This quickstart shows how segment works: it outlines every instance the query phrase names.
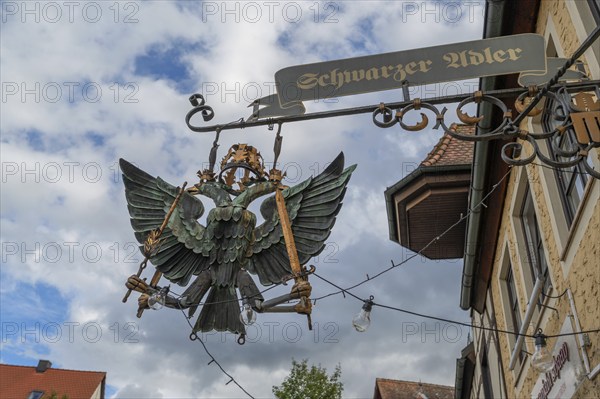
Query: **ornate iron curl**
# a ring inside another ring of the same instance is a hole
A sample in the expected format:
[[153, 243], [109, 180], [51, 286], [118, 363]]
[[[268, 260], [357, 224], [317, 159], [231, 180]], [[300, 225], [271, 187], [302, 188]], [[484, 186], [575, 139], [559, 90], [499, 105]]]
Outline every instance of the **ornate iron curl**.
[[440, 124], [443, 120], [444, 115], [447, 110], [446, 108], [443, 108], [441, 112], [434, 106], [430, 104], [422, 102], [421, 99], [415, 99], [412, 104], [405, 107], [400, 111], [396, 112], [396, 118], [401, 127], [405, 130], [412, 131], [419, 131], [424, 129], [428, 125], [429, 121], [427, 115], [421, 112], [421, 121], [416, 124], [411, 126], [407, 125], [403, 122], [403, 117], [409, 112], [413, 110], [418, 111], [423, 108], [431, 111], [435, 114], [436, 118], [436, 123], [432, 129], [439, 129]]
[[518, 132], [507, 130], [512, 114], [503, 102], [497, 98], [490, 95], [482, 94], [484, 93], [479, 91], [474, 93], [471, 97], [466, 98], [458, 104], [456, 112], [459, 119], [464, 123], [468, 121], [473, 121], [467, 125], [477, 125], [482, 119], [482, 117], [473, 117], [462, 111], [462, 108], [467, 105], [473, 103], [479, 104], [483, 102], [489, 103], [499, 108], [503, 115], [503, 119], [499, 126], [492, 130], [488, 133], [476, 135], [470, 135], [458, 133], [454, 125], [448, 127], [443, 120], [439, 121], [439, 125], [443, 128], [446, 133], [457, 139], [465, 141], [486, 141], [504, 138], [513, 138]]
[[[515, 109], [520, 113], [524, 112], [527, 106], [533, 101], [534, 97], [537, 92], [537, 87], [533, 86], [529, 88], [528, 92], [524, 92], [520, 94], [515, 102]], [[543, 108], [534, 108], [526, 115], [531, 117], [539, 115], [543, 112]]]
[[195, 114], [200, 113], [205, 122], [207, 122], [213, 119], [215, 114], [212, 107], [205, 105], [205, 101], [204, 97], [200, 94], [193, 94], [189, 99], [190, 104], [194, 107], [187, 114], [185, 119], [186, 125], [192, 130], [198, 129], [190, 124], [191, 119]]
[[[397, 109], [395, 115], [390, 107], [388, 107], [383, 103], [373, 112], [372, 117], [374, 124], [382, 128], [389, 128], [399, 123], [403, 130], [412, 131], [420, 131], [427, 127], [429, 123], [429, 119], [426, 114], [420, 113], [421, 117], [421, 121], [414, 125], [406, 125], [403, 121], [404, 116], [409, 112], [413, 110], [419, 111], [423, 108], [429, 110], [435, 114], [436, 118], [436, 124], [433, 129], [438, 129], [447, 109], [443, 108], [441, 112], [434, 106], [428, 103], [423, 102], [418, 98], [404, 108]], [[382, 115], [382, 121], [378, 120], [379, 115]]]
[[[523, 166], [529, 164], [535, 160], [537, 151], [535, 150], [528, 156], [524, 158], [520, 158], [523, 151], [523, 144], [518, 142], [512, 142], [504, 145], [501, 151], [501, 156], [504, 162], [510, 165], [519, 166]], [[530, 135], [526, 135], [526, 140], [530, 142], [534, 147], [537, 147], [537, 144]], [[508, 154], [511, 149], [512, 153]]]
[[[536, 88], [531, 88], [518, 96], [514, 107], [523, 113], [531, 103], [533, 96], [555, 103], [555, 111], [550, 116], [558, 123], [551, 131], [539, 133], [531, 132], [519, 129], [512, 117], [512, 112], [499, 98], [478, 91], [461, 101], [457, 106], [456, 113], [460, 121], [469, 126], [478, 126], [483, 118], [472, 116], [461, 110], [469, 104], [486, 102], [498, 108], [503, 117], [499, 125], [489, 129], [487, 133], [472, 135], [459, 133], [457, 124], [447, 125], [444, 119], [447, 108], [440, 111], [432, 104], [416, 99], [411, 103], [394, 111], [391, 107], [382, 103], [372, 112], [372, 118], [375, 125], [382, 128], [388, 128], [398, 124], [406, 131], [419, 131], [427, 127], [429, 123], [428, 116], [421, 112], [421, 121], [414, 125], [406, 125], [402, 120], [409, 112], [424, 109], [431, 111], [437, 117], [433, 129], [443, 128], [444, 132], [457, 139], [465, 141], [513, 140], [519, 138], [522, 142], [511, 142], [502, 146], [501, 155], [503, 161], [510, 165], [523, 166], [531, 163], [537, 158], [549, 167], [565, 169], [581, 164], [587, 173], [600, 180], [600, 172], [593, 167], [587, 157], [592, 149], [600, 147], [600, 142], [593, 133], [577, 135], [572, 145], [567, 141], [561, 144], [562, 135], [569, 134], [575, 136], [572, 116], [577, 113], [590, 112], [590, 107], [597, 113], [596, 108], [600, 108], [599, 99], [584, 108], [573, 102], [573, 98], [566, 85], [546, 91], [539, 95]], [[549, 149], [559, 160], [546, 156], [539, 146], [539, 140], [548, 140]], [[538, 116], [543, 108], [529, 108], [529, 116]], [[531, 145], [532, 153], [523, 156], [524, 141]], [[592, 87], [600, 94], [599, 82], [595, 81], [592, 86], [588, 86], [588, 90]]]
[[[388, 128], [394, 126], [399, 120], [392, 118], [393, 113], [392, 108], [386, 107], [384, 103], [380, 103], [379, 107], [374, 110], [372, 116], [373, 123], [377, 126], [381, 128]], [[376, 118], [381, 114], [383, 121], [380, 121]]]

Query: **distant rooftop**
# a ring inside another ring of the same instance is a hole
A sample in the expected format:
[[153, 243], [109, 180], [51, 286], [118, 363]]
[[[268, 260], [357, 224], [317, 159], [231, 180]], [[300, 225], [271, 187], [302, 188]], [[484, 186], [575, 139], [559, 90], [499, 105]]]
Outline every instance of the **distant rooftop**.
[[374, 399], [454, 399], [454, 387], [426, 383], [377, 378], [375, 386]]
[[92, 398], [104, 398], [106, 372], [72, 370], [51, 368], [51, 362], [41, 359], [37, 366], [20, 366], [0, 364], [0, 398], [18, 399], [39, 398], [44, 399], [49, 397], [54, 391], [59, 399], [66, 395], [69, 399]]
[[[419, 164], [422, 166], [431, 166], [472, 164], [473, 152], [474, 143], [472, 142], [459, 140], [446, 133], [445, 133], [424, 160]], [[475, 126], [457, 125], [457, 133], [474, 135], [475, 131]]]

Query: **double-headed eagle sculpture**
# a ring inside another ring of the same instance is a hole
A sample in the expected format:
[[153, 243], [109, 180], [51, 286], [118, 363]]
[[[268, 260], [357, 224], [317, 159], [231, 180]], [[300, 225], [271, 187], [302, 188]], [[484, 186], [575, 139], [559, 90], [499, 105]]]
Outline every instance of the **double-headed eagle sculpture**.
[[[282, 173], [275, 169], [266, 174], [262, 158], [256, 148], [243, 144], [233, 146], [222, 161], [220, 175], [216, 176], [210, 171], [199, 172], [200, 182], [185, 190], [177, 188], [158, 177], [153, 177], [125, 160], [120, 161], [131, 224], [142, 251], [158, 271], [172, 283], [186, 287], [194, 275], [194, 280], [180, 297], [167, 296], [165, 306], [177, 309], [189, 309], [190, 318], [200, 305], [202, 309], [194, 327], [194, 332], [223, 331], [245, 335], [245, 328], [240, 317], [239, 291], [243, 303], [257, 312], [291, 311], [310, 314], [310, 301], [294, 306], [280, 305], [291, 300], [309, 297], [311, 287], [290, 267], [289, 244], [284, 236], [285, 225], [280, 218], [281, 211], [276, 204], [276, 195], [269, 195], [259, 208], [264, 221], [257, 226], [257, 218], [247, 207], [258, 198], [280, 191], [291, 230], [299, 264], [304, 265], [323, 250], [341, 207], [347, 184], [356, 165], [344, 169], [343, 152], [321, 173], [293, 187], [284, 188], [281, 184]], [[265, 301], [250, 274], [256, 275], [263, 286], [283, 283], [292, 278], [297, 280], [290, 294]], [[162, 289], [156, 285], [148, 284], [137, 275], [128, 278], [127, 287], [143, 294], [138, 301], [141, 309], [147, 307], [149, 295]], [[206, 209], [196, 194], [211, 198], [215, 207], [210, 210], [204, 227], [198, 220]], [[154, 240], [154, 249], [150, 252], [147, 245]], [[243, 178], [236, 178], [243, 169]], [[240, 189], [233, 189], [236, 182]]]

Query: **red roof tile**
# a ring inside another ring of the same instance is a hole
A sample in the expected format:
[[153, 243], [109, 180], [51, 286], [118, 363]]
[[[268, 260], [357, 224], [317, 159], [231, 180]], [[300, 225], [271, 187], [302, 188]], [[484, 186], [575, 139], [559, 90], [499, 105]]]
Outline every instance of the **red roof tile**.
[[29, 395], [32, 391], [45, 391], [43, 398], [47, 398], [55, 391], [60, 399], [65, 394], [70, 399], [91, 398], [98, 386], [105, 382], [106, 372], [81, 371], [75, 370], [56, 369], [50, 368], [41, 373], [36, 372], [36, 367], [19, 366], [0, 364], [0, 397], [4, 399], [27, 399]]
[[[473, 152], [473, 142], [459, 140], [446, 133], [445, 133], [436, 145], [421, 164], [422, 166], [445, 165], [458, 165], [469, 164], [472, 162]], [[457, 133], [466, 134], [474, 134], [475, 130], [475, 126], [460, 125], [456, 125], [456, 129]]]
[[454, 399], [454, 387], [417, 382], [406, 381], [377, 378], [376, 381], [374, 399]]

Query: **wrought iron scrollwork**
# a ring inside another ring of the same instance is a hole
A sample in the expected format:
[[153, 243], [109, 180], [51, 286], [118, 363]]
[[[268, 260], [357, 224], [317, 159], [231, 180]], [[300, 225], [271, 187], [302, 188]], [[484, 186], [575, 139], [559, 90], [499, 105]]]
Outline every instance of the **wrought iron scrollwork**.
[[[431, 128], [436, 129], [441, 127], [443, 131], [457, 139], [465, 141], [513, 140], [518, 139], [522, 140], [505, 144], [502, 149], [501, 156], [504, 162], [511, 165], [520, 166], [531, 164], [536, 158], [552, 168], [571, 168], [580, 163], [588, 174], [600, 180], [600, 173], [587, 158], [592, 149], [600, 147], [600, 89], [597, 82], [590, 82], [586, 90], [594, 89], [596, 96], [580, 91], [574, 96], [567, 90], [567, 86], [562, 86], [543, 91], [541, 97], [537, 88], [530, 88], [519, 95], [515, 102], [515, 108], [521, 116], [526, 110], [531, 118], [543, 112], [542, 106], [529, 107], [534, 99], [555, 102], [562, 113], [556, 113], [551, 116], [557, 123], [553, 130], [544, 132], [529, 132], [518, 127], [510, 109], [497, 97], [479, 91], [464, 99], [457, 105], [456, 114], [461, 123], [470, 126], [479, 126], [483, 117], [470, 115], [462, 109], [469, 104], [486, 102], [499, 109], [503, 117], [499, 125], [489, 128], [487, 132], [474, 135], [460, 133], [455, 122], [449, 125], [445, 122], [446, 108], [440, 110], [434, 105], [416, 98], [408, 105], [393, 108], [382, 103], [373, 111], [372, 118], [375, 125], [382, 128], [389, 128], [398, 124], [403, 130], [412, 131], [424, 130], [429, 124], [429, 119], [425, 113], [421, 113], [421, 121], [414, 125], [406, 125], [402, 119], [411, 111], [428, 110], [435, 115], [435, 125]], [[565, 147], [559, 145], [560, 137], [566, 134], [573, 135], [575, 145]], [[584, 132], [574, 131], [573, 120], [583, 114], [588, 117], [582, 124]], [[549, 150], [556, 156], [555, 160], [546, 155], [539, 145], [542, 140], [548, 142]], [[531, 151], [525, 151], [524, 143], [528, 143]]]
[[200, 113], [204, 121], [207, 122], [213, 119], [215, 114], [211, 106], [205, 105], [205, 101], [204, 97], [200, 94], [193, 94], [189, 99], [189, 101], [193, 107], [187, 114], [185, 120], [186, 124], [190, 129], [194, 131], [198, 131], [198, 127], [191, 125], [191, 119], [195, 114]]
[[[588, 156], [591, 150], [600, 147], [600, 81], [581, 81], [556, 85], [564, 74], [600, 36], [600, 27], [596, 27], [552, 78], [542, 87], [500, 89], [484, 93], [458, 94], [424, 100], [419, 99], [409, 100], [407, 84], [403, 85], [404, 101], [388, 104], [370, 105], [352, 108], [262, 119], [244, 118], [224, 124], [201, 127], [192, 125], [190, 119], [199, 112], [206, 123], [213, 119], [214, 113], [211, 107], [206, 104], [202, 95], [196, 93], [189, 98], [193, 107], [186, 116], [186, 124], [193, 132], [218, 132], [226, 130], [287, 123], [367, 113], [371, 113], [374, 124], [381, 128], [389, 128], [396, 125], [407, 131], [421, 131], [429, 125], [429, 116], [421, 111], [421, 120], [413, 125], [407, 124], [404, 119], [409, 112], [424, 110], [431, 112], [435, 115], [434, 129], [442, 128], [446, 133], [460, 140], [472, 141], [509, 140], [523, 140], [505, 144], [502, 149], [502, 159], [510, 165], [526, 165], [537, 159], [554, 168], [571, 168], [578, 164], [594, 178], [600, 179], [600, 173], [593, 165]], [[543, 107], [538, 105], [541, 100], [556, 102], [563, 113], [553, 115], [556, 126], [543, 132], [530, 132], [520, 129], [521, 122], [527, 117], [534, 117], [543, 113]], [[462, 110], [468, 104], [484, 102], [500, 109], [503, 116], [499, 125], [493, 128], [482, 129], [482, 116], [472, 116]], [[455, 124], [447, 125], [444, 119], [447, 109], [438, 110], [434, 104], [445, 104], [459, 102], [456, 115], [462, 123], [480, 128], [477, 135], [460, 134]], [[513, 119], [513, 113], [500, 99], [517, 96], [514, 107], [518, 114]], [[548, 141], [552, 159], [540, 150], [541, 140]], [[565, 134], [575, 143], [572, 147], [563, 148]], [[533, 151], [525, 153], [523, 143], [528, 142]], [[595, 90], [595, 95], [584, 93]]]

